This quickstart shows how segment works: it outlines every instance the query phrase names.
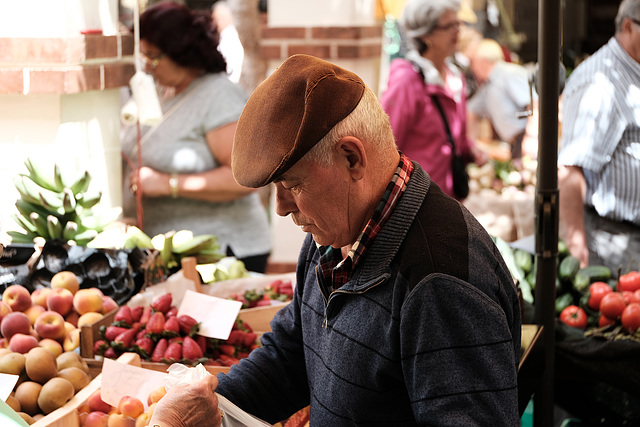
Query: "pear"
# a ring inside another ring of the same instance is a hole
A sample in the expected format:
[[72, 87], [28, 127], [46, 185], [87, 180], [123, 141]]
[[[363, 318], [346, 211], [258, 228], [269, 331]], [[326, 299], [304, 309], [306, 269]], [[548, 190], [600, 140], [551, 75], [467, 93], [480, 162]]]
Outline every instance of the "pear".
[[58, 375], [58, 370], [55, 355], [48, 349], [41, 347], [34, 347], [25, 355], [25, 370], [29, 378], [33, 381], [43, 384]]

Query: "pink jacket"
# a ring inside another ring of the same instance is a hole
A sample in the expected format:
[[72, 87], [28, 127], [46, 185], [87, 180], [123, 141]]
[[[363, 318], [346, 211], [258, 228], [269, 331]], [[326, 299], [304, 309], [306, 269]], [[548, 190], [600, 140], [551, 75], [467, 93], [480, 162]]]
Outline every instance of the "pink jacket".
[[445, 113], [454, 139], [457, 153], [468, 159], [472, 158], [470, 151], [471, 143], [466, 136], [466, 100], [463, 95], [460, 102], [456, 103], [449, 91], [441, 86], [425, 83], [409, 61], [402, 59], [394, 59], [390, 66], [388, 86], [381, 98], [381, 104], [389, 116], [398, 148], [411, 159], [417, 162], [443, 190], [447, 194], [454, 198], [451, 165], [451, 145], [448, 141], [446, 131], [440, 113], [431, 98], [432, 93], [438, 97]]

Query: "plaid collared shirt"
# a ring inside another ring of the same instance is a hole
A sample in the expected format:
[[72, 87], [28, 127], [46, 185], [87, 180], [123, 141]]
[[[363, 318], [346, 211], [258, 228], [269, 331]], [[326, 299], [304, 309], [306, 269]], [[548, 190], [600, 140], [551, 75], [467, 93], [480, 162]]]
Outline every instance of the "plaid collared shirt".
[[342, 259], [341, 250], [330, 246], [321, 246], [319, 250], [321, 254], [320, 269], [326, 284], [333, 290], [338, 289], [349, 280], [355, 267], [391, 214], [400, 196], [405, 190], [414, 166], [404, 154], [400, 153], [400, 161], [397, 169], [392, 179], [388, 185], [375, 211], [351, 249], [346, 258]]

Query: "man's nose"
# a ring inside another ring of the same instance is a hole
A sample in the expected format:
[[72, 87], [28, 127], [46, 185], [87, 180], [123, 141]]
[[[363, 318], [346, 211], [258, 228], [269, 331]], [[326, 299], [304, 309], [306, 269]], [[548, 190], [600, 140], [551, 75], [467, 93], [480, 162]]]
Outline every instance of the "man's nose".
[[276, 195], [276, 205], [275, 210], [278, 215], [284, 217], [295, 211], [296, 206], [290, 191], [284, 188], [280, 183], [275, 183]]

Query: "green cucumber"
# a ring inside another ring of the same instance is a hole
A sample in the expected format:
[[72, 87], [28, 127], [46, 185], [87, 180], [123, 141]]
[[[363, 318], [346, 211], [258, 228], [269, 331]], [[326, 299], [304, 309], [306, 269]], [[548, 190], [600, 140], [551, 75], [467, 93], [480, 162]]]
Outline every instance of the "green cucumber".
[[555, 308], [556, 314], [560, 314], [564, 308], [574, 303], [574, 298], [572, 294], [570, 293], [566, 293], [559, 296], [555, 299]]
[[589, 284], [597, 281], [608, 282], [611, 278], [612, 274], [611, 270], [607, 267], [602, 265], [590, 265], [579, 270], [578, 272], [581, 272], [589, 276]]
[[570, 255], [568, 255], [563, 258], [558, 267], [558, 277], [563, 281], [569, 281], [573, 280], [575, 275], [580, 269], [580, 261], [576, 258]]

